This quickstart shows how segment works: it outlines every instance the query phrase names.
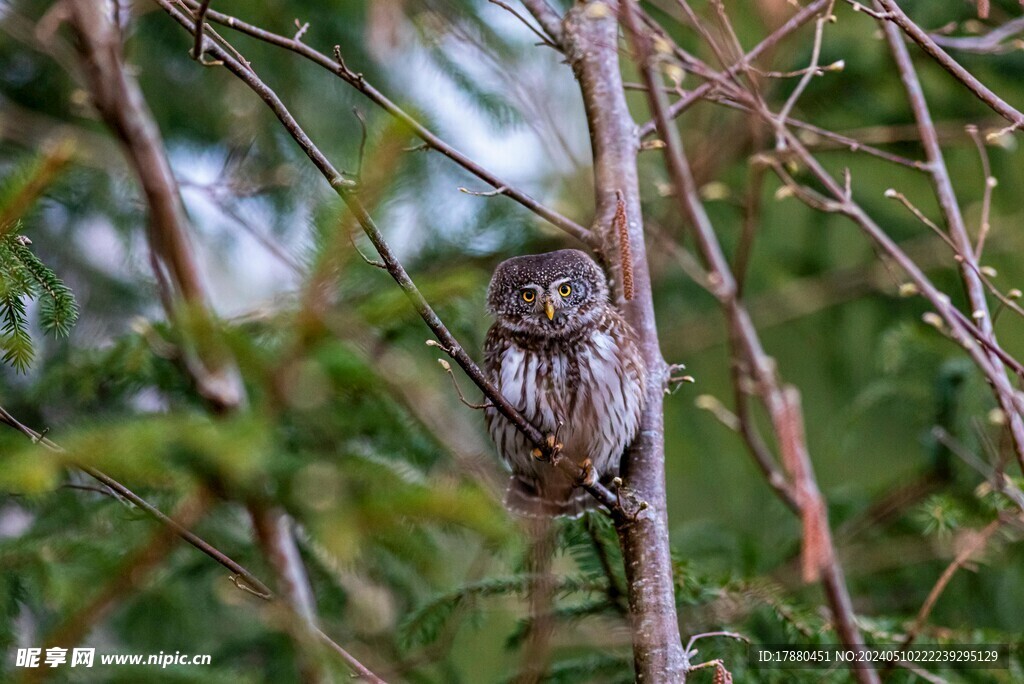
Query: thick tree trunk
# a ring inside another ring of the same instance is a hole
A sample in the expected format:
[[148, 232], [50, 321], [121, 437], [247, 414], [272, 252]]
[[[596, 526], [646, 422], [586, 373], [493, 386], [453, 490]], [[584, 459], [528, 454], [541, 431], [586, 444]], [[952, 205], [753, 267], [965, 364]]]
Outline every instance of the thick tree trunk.
[[617, 287], [621, 307], [638, 334], [649, 373], [647, 400], [638, 436], [623, 464], [624, 485], [650, 506], [636, 520], [619, 522], [618, 529], [626, 565], [637, 682], [685, 682], [687, 664], [680, 638], [676, 611], [667, 522], [664, 459], [663, 396], [668, 370], [659, 346], [645, 246], [637, 173], [638, 133], [626, 102], [619, 65], [617, 3], [606, 1], [579, 1], [566, 15], [562, 34], [564, 51], [580, 84], [592, 141], [597, 211], [594, 230], [601, 235], [603, 255], [620, 284], [624, 268], [619, 236], [612, 225], [619, 196], [624, 201], [628, 228], [632, 298], [626, 301], [622, 287]]

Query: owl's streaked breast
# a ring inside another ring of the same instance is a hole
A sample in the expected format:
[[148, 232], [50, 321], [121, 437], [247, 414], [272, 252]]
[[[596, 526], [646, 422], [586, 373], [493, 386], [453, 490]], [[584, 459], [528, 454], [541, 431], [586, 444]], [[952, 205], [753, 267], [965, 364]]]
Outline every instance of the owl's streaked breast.
[[[589, 457], [601, 473], [616, 469], [621, 452], [635, 434], [643, 401], [644, 370], [632, 337], [623, 335], [628, 329], [618, 316], [611, 316], [589, 332], [567, 339], [524, 340], [492, 333], [488, 343], [488, 368], [503, 395], [544, 433], [558, 433], [566, 455], [578, 462]], [[530, 445], [506, 431], [512, 427], [499, 415], [489, 411], [488, 420], [490, 431], [505, 459], [516, 470], [526, 469], [540, 476], [549, 465], [536, 463], [529, 457]]]

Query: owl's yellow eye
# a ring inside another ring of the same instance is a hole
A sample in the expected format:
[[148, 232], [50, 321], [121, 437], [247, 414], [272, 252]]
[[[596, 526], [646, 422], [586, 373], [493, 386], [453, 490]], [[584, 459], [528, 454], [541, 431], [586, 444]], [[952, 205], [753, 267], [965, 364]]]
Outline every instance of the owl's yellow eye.
[[524, 290], [521, 295], [524, 302], [529, 303], [535, 302], [536, 294], [533, 290]]
[[560, 295], [564, 298], [570, 296], [572, 290], [569, 284], [564, 284], [559, 287], [558, 291]]

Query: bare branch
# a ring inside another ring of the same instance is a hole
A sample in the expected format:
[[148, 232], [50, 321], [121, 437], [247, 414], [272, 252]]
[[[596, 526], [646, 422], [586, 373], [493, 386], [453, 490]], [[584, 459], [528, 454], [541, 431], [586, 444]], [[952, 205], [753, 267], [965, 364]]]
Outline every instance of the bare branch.
[[1021, 49], [1021, 39], [1009, 40], [1024, 31], [1024, 17], [1018, 17], [979, 36], [961, 37], [954, 37], [933, 33], [929, 35], [937, 45], [958, 51], [980, 54], [999, 54]]
[[191, 55], [197, 61], [203, 62], [205, 18], [212, 0], [202, 0], [196, 13], [196, 20], [197, 30], [194, 37], [194, 44]]
[[[816, 0], [801, 10], [744, 55], [743, 59], [720, 74], [720, 78], [715, 81], [726, 80], [744, 69], [761, 55], [770, 50], [781, 41], [819, 14], [833, 0]], [[684, 102], [691, 99], [695, 101], [710, 92], [714, 86], [714, 81], [709, 81], [693, 91], [690, 96], [669, 106], [667, 112], [668, 118], [675, 119], [691, 102]], [[639, 134], [641, 138], [648, 136], [656, 130], [656, 124], [653, 119], [640, 127]]]
[[360, 679], [364, 680], [370, 684], [388, 684], [375, 674], [325, 633], [318, 627], [315, 631], [319, 639], [339, 656], [356, 674]]
[[[996, 345], [995, 334], [985, 293], [985, 287], [972, 243], [967, 230], [937, 136], [925, 96], [901, 33], [893, 23], [883, 22], [883, 30], [894, 58], [915, 117], [928, 162], [929, 175], [955, 251], [960, 258], [961, 276], [980, 337]], [[1015, 392], [1005, 374], [1001, 359], [997, 354], [989, 353], [995, 398], [1008, 417], [1008, 424], [1021, 467], [1024, 468], [1024, 419], [1015, 407]], [[887, 3], [894, 5], [890, 0], [879, 0], [878, 5], [888, 7]], [[990, 173], [986, 173], [986, 188], [989, 181]]]
[[900, 645], [900, 651], [906, 651], [915, 640], [922, 629], [936, 603], [958, 570], [965, 566], [974, 556], [985, 548], [991, 539], [1002, 527], [1006, 521], [1000, 517], [991, 522], [982, 529], [971, 531], [969, 540], [963, 546], [954, 559], [941, 574], [919, 610], [912, 625]]
[[777, 118], [777, 125], [784, 126], [791, 111], [810, 82], [817, 74], [825, 23], [833, 20], [832, 13], [834, 5], [834, 0], [823, 10], [821, 15], [815, 20], [815, 28], [810, 65], [805, 72], [780, 111]]
[[[493, 408], [493, 404], [489, 403], [477, 404], [468, 401], [462, 391], [448, 361], [444, 359], [437, 359], [443, 369], [451, 378], [453, 386], [457, 393], [461, 402], [469, 408], [476, 410], [481, 410], [489, 408]], [[433, 340], [427, 340], [428, 346], [436, 346], [441, 347]]]
[[547, 35], [556, 47], [560, 48], [562, 44], [562, 19], [554, 8], [545, 0], [522, 0], [522, 3], [539, 23]]
[[[766, 355], [747, 312], [738, 299], [736, 283], [699, 195], [683, 146], [678, 129], [673, 125], [664, 93], [660, 90], [660, 76], [653, 61], [649, 35], [641, 32], [632, 4], [627, 2], [623, 6], [628, 36], [632, 42], [647, 89], [648, 100], [659, 136], [666, 143], [664, 154], [681, 212], [692, 225], [698, 246], [709, 269], [713, 294], [719, 299], [729, 319], [737, 345], [733, 352], [736, 357], [746, 359], [766, 405], [776, 433], [784, 464], [793, 482], [795, 502], [799, 507], [804, 529], [804, 580], [822, 579], [840, 638], [847, 647], [860, 648], [865, 644], [856, 623], [848, 591], [832, 544], [825, 503], [817, 487], [806, 446], [799, 396], [795, 388], [781, 385], [776, 375], [774, 361]], [[853, 673], [863, 684], [878, 684], [878, 675], [872, 668], [856, 668]]]
[[505, 194], [508, 188], [504, 186], [499, 187], [491, 191], [472, 191], [465, 187], [461, 186], [457, 189], [464, 194], [479, 197], [494, 197], [500, 195]]
[[976, 145], [981, 163], [984, 179], [984, 184], [982, 206], [980, 222], [974, 255], [976, 261], [980, 261], [983, 253], [986, 239], [990, 229], [990, 219], [992, 195], [994, 189], [997, 184], [997, 180], [992, 174], [989, 156], [985, 144], [976, 125], [967, 125], [966, 130]]
[[[366, 81], [362, 75], [352, 71], [344, 64], [294, 39], [262, 29], [232, 16], [209, 9], [207, 16], [209, 20], [260, 40], [294, 52], [336, 75], [361, 93], [396, 119], [402, 122], [431, 149], [436, 150], [485, 182], [495, 188], [507, 187], [505, 194], [550, 223], [583, 242], [592, 246], [596, 245], [596, 240], [586, 228], [546, 206], [479, 165], [441, 139]], [[195, 0], [181, 0], [192, 10], [198, 9], [199, 3]], [[322, 173], [329, 173], [328, 169], [317, 163]], [[329, 179], [333, 187], [336, 181]], [[236, 61], [242, 63], [241, 59], [236, 56]]]
[[[230, 571], [230, 579], [237, 588], [262, 600], [274, 600], [274, 596], [270, 589], [258, 578], [245, 568], [174, 518], [168, 516], [115, 479], [90, 466], [80, 466], [81, 470], [95, 479], [124, 502], [140, 509], [171, 532]], [[0, 421], [25, 435], [32, 441], [55, 453], [66, 453], [61, 446], [19, 421], [4, 408], [0, 406]], [[352, 669], [374, 684], [384, 684], [383, 680], [375, 677], [369, 670], [318, 628], [317, 634], [323, 642], [342, 656]], [[164, 541], [162, 546], [171, 547]]]
[[[110, 129], [118, 136], [145, 192], [150, 211], [149, 237], [155, 269], [162, 287], [161, 297], [169, 319], [180, 318], [179, 300], [188, 307], [187, 313], [200, 319], [207, 329], [216, 329], [215, 317], [208, 307], [208, 300], [189, 241], [189, 222], [156, 125], [138, 85], [121, 60], [117, 33], [104, 12], [97, 12], [92, 0], [70, 0], [71, 21], [79, 38], [78, 44], [93, 102]], [[287, 607], [302, 620], [291, 632], [300, 648], [312, 640], [316, 629], [315, 605], [302, 562], [295, 549], [288, 516], [283, 510], [251, 504], [250, 512], [273, 568], [277, 571], [281, 594]], [[200, 346], [194, 363], [186, 353], [186, 370], [212, 409], [221, 416], [235, 413], [244, 407], [246, 398], [237, 367], [228, 349]], [[306, 658], [302, 667], [306, 681], [322, 681], [324, 676], [315, 658]], [[243, 64], [209, 40], [208, 48], [232, 60], [243, 72], [252, 73], [249, 64]], [[194, 28], [198, 44], [203, 45], [201, 15]], [[348, 184], [334, 171], [331, 183]], [[192, 335], [192, 343], [198, 347], [203, 337]], [[199, 15], [208, 9], [208, 1], [196, 11]]]
[[698, 640], [708, 638], [723, 637], [742, 641], [749, 644], [750, 639], [739, 633], [727, 631], [714, 631], [710, 632], [694, 634], [687, 643], [686, 648], [687, 653], [692, 652], [694, 645]]
[[1016, 128], [1024, 127], [1024, 114], [1006, 102], [987, 87], [948, 54], [922, 29], [908, 17], [894, 0], [876, 0], [876, 6], [882, 8], [885, 12], [884, 18], [894, 23], [916, 43], [943, 68], [970, 90], [978, 99], [1002, 116]]
[[[173, 320], [180, 318], [179, 300], [192, 311], [209, 318], [204, 288], [190, 242], [186, 213], [156, 125], [135, 79], [126, 72], [121, 61], [118, 34], [105, 13], [96, 11], [95, 5], [87, 0], [72, 0], [69, 4], [72, 22], [81, 39], [76, 43], [82, 55], [82, 69], [94, 105], [106, 123], [118, 138], [141, 184], [150, 212], [149, 238], [155, 267], [162, 276], [157, 281], [165, 286], [160, 296], [169, 307], [167, 314]], [[243, 402], [241, 382], [237, 369], [221, 350], [196, 341], [198, 349], [185, 355], [185, 361], [201, 395], [221, 409]]]
[[557, 50], [559, 49], [558, 45], [549, 37], [533, 26], [530, 22], [511, 6], [501, 0], [490, 0], [488, 1], [504, 9], [515, 17], [540, 39], [542, 44]]

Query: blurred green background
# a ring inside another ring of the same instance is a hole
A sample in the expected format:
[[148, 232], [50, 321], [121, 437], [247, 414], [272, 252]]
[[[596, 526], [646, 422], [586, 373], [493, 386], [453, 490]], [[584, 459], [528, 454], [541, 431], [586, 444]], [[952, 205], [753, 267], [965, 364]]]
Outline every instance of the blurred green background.
[[[481, 416], [460, 404], [419, 319], [387, 275], [355, 257], [347, 236], [352, 227], [332, 192], [261, 102], [225, 69], [200, 67], [187, 56], [192, 40], [152, 2], [125, 4], [125, 50], [158, 122], [190, 213], [204, 274], [251, 393], [251, 409], [225, 423], [209, 419], [168, 351], [177, 338], [163, 320], [145, 241], [146, 209], [119, 147], [88, 107], [71, 36], [44, 2], [0, 2], [0, 173], [6, 202], [40, 176], [46, 182], [17, 229], [77, 297], [81, 318], [66, 340], [33, 330], [37, 356], [25, 374], [6, 366], [0, 373], [1, 405], [71, 450], [64, 460], [100, 466], [167, 510], [196, 488], [213, 486], [221, 498], [197, 530], [265, 579], [271, 573], [251, 541], [243, 499], [268, 495], [296, 515], [326, 631], [389, 681], [486, 682], [514, 679], [529, 626], [524, 595], [527, 539], [499, 505], [504, 476], [483, 431]], [[761, 203], [745, 291], [751, 313], [784, 378], [802, 391], [809, 445], [858, 614], [870, 642], [893, 643], [905, 630], [943, 569], [999, 506], [978, 475], [931, 437], [937, 424], [986, 461], [1007, 451], [988, 388], [960, 350], [922, 320], [923, 300], [899, 296], [900, 277], [851, 223], [776, 194], [780, 183], [769, 173], [760, 184], [750, 158], [775, 144], [769, 132], [739, 112], [702, 102], [679, 120], [718, 238], [734, 254], [751, 195]], [[250, 2], [215, 0], [214, 8], [289, 36], [308, 21], [302, 40], [328, 54], [337, 43], [349, 66], [478, 163], [585, 226], [593, 213], [589, 139], [572, 71], [509, 13], [488, 1]], [[661, 239], [690, 246], [658, 152], [643, 152], [639, 160], [660, 334], [665, 355], [696, 377], [667, 400], [669, 511], [684, 634], [729, 628], [761, 642], [833, 642], [818, 588], [799, 582], [799, 523], [769, 490], [741, 441], [706, 408], [733, 404], [725, 326], [714, 299], [688, 278]], [[369, 128], [362, 171], [375, 217], [444, 321], [477, 358], [489, 322], [482, 307], [490, 271], [505, 257], [571, 245], [571, 241], [509, 199], [475, 197], [458, 191], [489, 189], [443, 157], [417, 148], [418, 140], [342, 81], [297, 56], [218, 28], [271, 84], [337, 168], [358, 172], [361, 130], [355, 107]], [[0, 642], [3, 678], [15, 677], [14, 647], [37, 645], [113, 578], [126, 553], [150, 539], [153, 523], [100, 492], [80, 490], [88, 481], [10, 430], [0, 433]], [[210, 668], [59, 670], [54, 681], [291, 681], [297, 678], [293, 648], [267, 608], [230, 585], [224, 569], [184, 545], [94, 625], [86, 644], [110, 652], [211, 652]], [[599, 519], [561, 524], [556, 569], [565, 586], [556, 605], [549, 681], [632, 681], [629, 636], [622, 614], [620, 561], [611, 527]], [[793, 115], [915, 159], [921, 157], [904, 93], [874, 21], [840, 3], [826, 33], [821, 63], [845, 60], [845, 69], [813, 79]], [[919, 641], [1010, 642], [1024, 633], [1024, 556], [1010, 527], [948, 585]], [[959, 304], [964, 300], [952, 255], [940, 240], [883, 192], [894, 187], [939, 221], [927, 176], [868, 156], [821, 146], [819, 158], [836, 174], [849, 167], [855, 197]], [[966, 124], [990, 131], [1005, 124], [912, 46], [969, 228], [976, 235], [985, 179]], [[1017, 136], [1001, 136], [988, 146], [996, 186], [985, 263], [1004, 291], [1024, 286], [1021, 261], [1024, 169]], [[905, 2], [904, 7], [923, 27], [968, 35], [1020, 14], [1018, 2], [1000, 0], [982, 25], [971, 2]], [[955, 55], [980, 79], [1020, 108], [1024, 52]], [[723, 657], [738, 681], [846, 681], [848, 674], [750, 671], [741, 644], [705, 640], [698, 659]], [[779, 0], [725, 3], [747, 50], [794, 11]], [[681, 45], [714, 64], [674, 2], [645, 3]], [[758, 66], [766, 70], [799, 70], [810, 60], [811, 30], [806, 26]], [[1005, 311], [996, 322], [1000, 341], [1011, 354], [1024, 352], [1022, 321]], [[951, 681], [1024, 682], [1019, 660], [1010, 671], [943, 672]], [[762, 78], [766, 97], [778, 108], [796, 82]], [[310, 320], [304, 301], [314, 291], [328, 302], [326, 314]], [[648, 118], [642, 92], [629, 95], [638, 123]], [[309, 286], [309, 271], [327, 274], [326, 285]]]

